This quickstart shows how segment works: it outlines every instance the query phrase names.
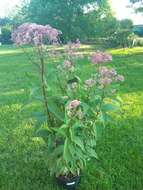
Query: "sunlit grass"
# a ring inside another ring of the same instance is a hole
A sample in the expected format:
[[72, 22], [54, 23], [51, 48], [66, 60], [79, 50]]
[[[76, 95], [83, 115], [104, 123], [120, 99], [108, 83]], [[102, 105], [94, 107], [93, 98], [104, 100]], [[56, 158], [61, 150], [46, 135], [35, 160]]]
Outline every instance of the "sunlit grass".
[[[57, 190], [58, 188], [54, 183], [53, 179], [49, 177], [48, 169], [46, 161], [46, 146], [41, 140], [33, 138], [33, 127], [34, 121], [30, 118], [31, 110], [33, 109], [37, 110], [38, 108], [35, 102], [21, 112], [22, 107], [29, 101], [29, 88], [31, 84], [26, 76], [27, 71], [33, 72], [34, 68], [30, 63], [21, 50], [13, 46], [2, 46], [0, 49], [0, 190]], [[143, 150], [143, 78], [143, 48], [135, 48], [131, 49], [119, 49], [107, 50], [113, 54], [113, 64], [119, 72], [125, 76], [125, 81], [121, 86], [119, 90], [118, 95], [122, 97], [123, 103], [121, 115], [111, 126], [107, 126], [97, 144], [97, 150], [99, 157], [99, 161], [93, 161], [89, 163], [86, 170], [82, 174], [82, 181], [79, 190], [143, 190]], [[89, 66], [89, 61], [86, 57], [84, 60], [78, 62], [80, 66], [79, 67], [82, 72], [82, 77], [85, 78], [91, 70]], [[96, 50], [96, 47], [88, 46], [83, 45], [80, 51], [87, 55]], [[52, 71], [54, 64], [48, 60], [47, 69], [48, 71]], [[31, 48], [27, 48], [28, 52], [32, 52]], [[38, 80], [34, 80], [36, 84]], [[58, 62], [60, 60], [54, 60]], [[28, 118], [24, 116], [30, 116]]]
[[108, 52], [112, 52], [110, 53], [117, 55], [123, 54], [122, 55], [134, 54], [141, 53], [143, 52], [143, 48], [141, 47], [138, 47], [134, 48], [124, 48], [111, 50]]

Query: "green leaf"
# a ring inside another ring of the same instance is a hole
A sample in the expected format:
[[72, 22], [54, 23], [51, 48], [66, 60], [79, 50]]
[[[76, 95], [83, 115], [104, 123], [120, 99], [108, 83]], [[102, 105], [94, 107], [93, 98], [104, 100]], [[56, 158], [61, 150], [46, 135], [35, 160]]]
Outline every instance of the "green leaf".
[[67, 163], [70, 162], [71, 158], [71, 155], [69, 149], [69, 141], [67, 137], [65, 141], [64, 148], [63, 157], [64, 159]]
[[87, 145], [86, 150], [90, 157], [92, 157], [98, 159], [97, 153], [96, 153], [94, 149], [88, 146]]
[[106, 112], [115, 111], [119, 110], [119, 106], [113, 104], [107, 103], [106, 105], [105, 103], [102, 107], [102, 111]]
[[72, 129], [70, 129], [71, 140], [77, 145], [81, 148], [82, 152], [83, 151], [85, 150], [84, 145], [80, 137], [79, 136], [75, 136], [74, 131], [73, 133]]
[[31, 117], [36, 119], [35, 129], [39, 129], [40, 128], [42, 124], [47, 123], [47, 119], [46, 115], [42, 112], [32, 112], [30, 115]]
[[83, 160], [81, 159], [80, 158], [77, 162], [77, 165], [81, 168], [79, 169], [83, 169], [85, 165]]
[[93, 131], [93, 136], [97, 139], [99, 139], [101, 137], [104, 127], [104, 125], [100, 123], [99, 123], [93, 126], [93, 128], [92, 133]]
[[91, 107], [87, 104], [83, 102], [82, 101], [80, 105], [82, 106], [84, 114], [87, 114], [89, 112], [90, 108]]
[[49, 98], [48, 101], [48, 107], [49, 111], [53, 113], [59, 120], [63, 122], [65, 117], [64, 115], [64, 111], [63, 113], [62, 110], [60, 106], [63, 106], [61, 105], [57, 105], [60, 103], [58, 102], [53, 98]]
[[62, 156], [64, 149], [64, 145], [61, 145], [57, 146], [57, 147], [53, 149], [52, 154], [51, 152], [50, 157], [55, 159], [56, 158], [60, 156]]
[[48, 137], [50, 133], [50, 131], [48, 129], [44, 128], [40, 129], [36, 132], [36, 137], [47, 138], [48, 138]]
[[81, 129], [83, 127], [81, 123], [80, 122], [76, 122], [72, 127], [74, 129]]
[[30, 89], [30, 97], [36, 96], [35, 95], [40, 88], [38, 87], [34, 87]]
[[72, 158], [74, 158], [77, 152], [77, 150], [75, 146], [74, 146], [72, 142], [69, 144], [69, 150], [72, 156]]
[[61, 135], [65, 137], [67, 137], [68, 129], [66, 125], [62, 125], [62, 126], [58, 128], [54, 128], [52, 129]]
[[89, 137], [86, 142], [87, 145], [91, 147], [92, 147], [96, 146], [96, 142], [95, 138], [93, 138]]

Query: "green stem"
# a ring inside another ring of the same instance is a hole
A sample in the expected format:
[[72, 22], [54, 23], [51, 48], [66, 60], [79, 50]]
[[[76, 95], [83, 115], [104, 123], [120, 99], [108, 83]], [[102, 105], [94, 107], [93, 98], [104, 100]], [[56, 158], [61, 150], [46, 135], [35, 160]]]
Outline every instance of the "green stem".
[[52, 126], [52, 122], [53, 124], [52, 119], [52, 118], [48, 108], [48, 102], [46, 94], [46, 86], [44, 77], [45, 69], [44, 59], [42, 55], [42, 54], [41, 50], [42, 51], [39, 47], [38, 50], [40, 61], [41, 66], [40, 70], [41, 78], [42, 94], [44, 99], [43, 103], [44, 103], [46, 113], [47, 117], [47, 125], [49, 122], [50, 126]]
[[103, 102], [105, 95], [105, 90], [104, 92], [105, 88], [104, 88], [102, 93], [101, 100], [99, 106], [99, 111], [97, 113], [97, 117], [99, 115]]

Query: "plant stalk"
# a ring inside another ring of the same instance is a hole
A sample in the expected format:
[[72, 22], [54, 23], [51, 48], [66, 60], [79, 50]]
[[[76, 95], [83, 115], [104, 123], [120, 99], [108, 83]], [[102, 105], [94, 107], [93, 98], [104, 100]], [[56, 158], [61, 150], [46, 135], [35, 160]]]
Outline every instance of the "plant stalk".
[[52, 120], [51, 115], [48, 108], [48, 102], [46, 94], [46, 88], [45, 81], [44, 77], [45, 69], [44, 59], [39, 48], [38, 47], [38, 51], [40, 58], [40, 62], [41, 66], [40, 70], [41, 78], [42, 92], [42, 94], [44, 99], [43, 103], [44, 102], [45, 109], [47, 117], [47, 124], [51, 124], [49, 125], [52, 126]]

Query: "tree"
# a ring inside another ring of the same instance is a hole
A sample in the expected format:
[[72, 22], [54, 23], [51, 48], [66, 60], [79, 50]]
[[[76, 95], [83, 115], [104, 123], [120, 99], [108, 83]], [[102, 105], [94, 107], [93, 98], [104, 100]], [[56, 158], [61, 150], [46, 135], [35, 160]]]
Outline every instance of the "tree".
[[0, 26], [12, 25], [10, 24], [12, 24], [12, 20], [10, 18], [4, 17], [5, 18], [0, 18]]
[[131, 3], [143, 2], [143, 0], [130, 0]]
[[20, 15], [21, 14], [25, 15], [25, 21], [39, 23], [37, 24], [42, 24], [44, 25], [49, 24], [56, 28], [60, 29], [63, 33], [64, 40], [66, 41], [81, 37], [82, 38], [84, 38], [90, 35], [93, 35], [96, 21], [101, 19], [101, 17], [105, 17], [110, 14], [111, 14], [111, 11], [110, 6], [108, 0], [55, 0], [31, 0], [30, 3], [27, 3], [22, 7]]
[[137, 3], [137, 6], [134, 7], [134, 8], [137, 14], [138, 13], [142, 13], [143, 11], [143, 0], [130, 0], [130, 2], [134, 5], [135, 3], [136, 6]]
[[132, 20], [128, 19], [124, 19], [120, 21], [119, 20], [119, 24], [116, 32], [114, 36], [114, 40], [116, 41], [116, 44], [122, 47], [128, 47], [130, 44], [130, 36], [132, 36], [133, 32], [133, 24]]
[[12, 43], [11, 38], [11, 33], [13, 25], [13, 21], [9, 18], [7, 17], [3, 17], [5, 18], [0, 18], [0, 26], [1, 30], [0, 41], [2, 44], [8, 44]]
[[8, 27], [3, 27], [1, 31], [0, 40], [2, 44], [11, 44], [12, 43], [11, 38], [11, 29]]

